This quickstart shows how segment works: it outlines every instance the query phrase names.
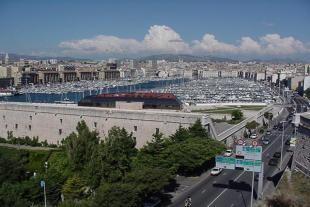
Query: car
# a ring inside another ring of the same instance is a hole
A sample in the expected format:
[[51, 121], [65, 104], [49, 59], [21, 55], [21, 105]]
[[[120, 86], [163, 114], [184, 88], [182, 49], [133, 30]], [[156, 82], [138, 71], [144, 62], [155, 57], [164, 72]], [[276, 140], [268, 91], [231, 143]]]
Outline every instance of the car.
[[278, 129], [278, 126], [276, 125], [274, 125], [273, 129], [276, 130]]
[[275, 152], [273, 156], [275, 158], [280, 158], [281, 156], [281, 152]]
[[211, 175], [215, 176], [220, 174], [222, 172], [222, 168], [220, 168], [214, 167], [211, 171]]
[[224, 154], [224, 156], [228, 157], [232, 156], [233, 151], [231, 149], [227, 149]]
[[263, 144], [268, 145], [270, 142], [271, 141], [267, 138], [266, 137], [263, 141]]
[[271, 158], [268, 163], [270, 166], [277, 166], [279, 161], [279, 160], [275, 158]]
[[271, 131], [269, 130], [267, 130], [266, 135], [271, 135]]
[[251, 134], [250, 137], [252, 139], [256, 139], [257, 138], [257, 134]]

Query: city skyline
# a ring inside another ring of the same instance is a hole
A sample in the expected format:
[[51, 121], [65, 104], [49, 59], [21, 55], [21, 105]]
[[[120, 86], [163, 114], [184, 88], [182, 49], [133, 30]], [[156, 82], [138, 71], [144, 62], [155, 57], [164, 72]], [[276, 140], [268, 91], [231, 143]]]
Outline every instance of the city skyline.
[[195, 1], [195, 3], [183, 1], [173, 2], [156, 2], [136, 1], [130, 2], [118, 1], [114, 2], [108, 1], [101, 2], [97, 1], [68, 1], [64, 2], [56, 1], [51, 2], [31, 0], [26, 2], [10, 1], [2, 1], [0, 11], [0, 21], [4, 29], [0, 35], [0, 52], [19, 53], [30, 55], [47, 56], [66, 56], [91, 58], [112, 57], [135, 57], [156, 54], [184, 54], [217, 56], [242, 59], [253, 58], [289, 58], [308, 59], [310, 55], [310, 47], [309, 30], [306, 19], [310, 19], [310, 15], [307, 11], [310, 7], [310, 3], [306, 1], [275, 1], [271, 3], [265, 1], [255, 2], [237, 1], [233, 3], [226, 1]]

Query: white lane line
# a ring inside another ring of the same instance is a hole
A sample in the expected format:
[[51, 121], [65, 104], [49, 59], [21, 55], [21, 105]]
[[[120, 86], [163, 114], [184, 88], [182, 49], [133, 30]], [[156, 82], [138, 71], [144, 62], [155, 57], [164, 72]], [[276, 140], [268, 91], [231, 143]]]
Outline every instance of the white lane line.
[[206, 189], [202, 189], [204, 190], [200, 193], [202, 194], [206, 192]]
[[[229, 189], [228, 188], [224, 189], [211, 203], [207, 206], [209, 207], [224, 193]], [[264, 149], [263, 153], [267, 151], [278, 139], [277, 137], [268, 147]], [[243, 171], [238, 177], [233, 180], [235, 181], [237, 180], [247, 171]]]
[[[209, 207], [224, 193], [229, 189], [228, 188], [224, 189], [211, 203], [207, 206]], [[276, 139], [274, 139], [272, 143], [266, 148], [263, 150], [263, 154], [264, 153], [280, 138], [278, 137], [276, 137]], [[238, 177], [234, 179], [234, 181], [238, 180], [246, 171], [243, 171]]]
[[[229, 189], [228, 188], [224, 189], [211, 203], [207, 206], [209, 207], [224, 193]], [[234, 182], [240, 178], [246, 171], [244, 171], [232, 181], [234, 181]]]

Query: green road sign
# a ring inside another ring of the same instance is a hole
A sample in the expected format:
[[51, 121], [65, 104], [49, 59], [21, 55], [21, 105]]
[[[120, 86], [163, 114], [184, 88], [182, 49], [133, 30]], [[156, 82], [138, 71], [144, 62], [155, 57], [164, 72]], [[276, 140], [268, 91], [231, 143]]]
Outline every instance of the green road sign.
[[253, 147], [251, 146], [247, 146], [237, 145], [236, 148], [236, 155], [239, 156], [244, 156], [244, 159], [253, 160], [261, 160], [262, 158], [262, 147], [260, 146]]
[[252, 160], [240, 159], [236, 159], [236, 167], [244, 168], [245, 171], [248, 171], [261, 172], [261, 168], [262, 162], [259, 160]]
[[237, 160], [233, 157], [232, 157], [216, 156], [216, 167], [226, 169], [235, 169], [235, 160]]

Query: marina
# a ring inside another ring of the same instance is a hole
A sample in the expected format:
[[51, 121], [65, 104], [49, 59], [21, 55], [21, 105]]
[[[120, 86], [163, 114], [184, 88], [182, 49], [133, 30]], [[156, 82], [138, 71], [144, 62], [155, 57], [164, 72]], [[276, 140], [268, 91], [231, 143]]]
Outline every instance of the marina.
[[201, 104], [224, 103], [264, 103], [268, 104], [274, 102], [274, 95], [271, 89], [263, 84], [259, 82], [250, 81], [245, 79], [237, 78], [207, 78], [209, 79], [198, 80], [194, 80], [186, 82], [182, 84], [172, 84], [167, 87], [159, 89], [158, 92], [167, 92], [172, 93], [178, 97], [182, 102], [189, 104]]
[[76, 103], [87, 96], [105, 93], [130, 92], [141, 91], [149, 91], [165, 93], [172, 93], [178, 97], [182, 102], [189, 105], [196, 104], [232, 103], [273, 103], [275, 97], [271, 89], [267, 86], [261, 83], [239, 78], [211, 78], [199, 80], [192, 80], [177, 78], [166, 78], [164, 79], [142, 79], [132, 80], [110, 81], [104, 81], [100, 80], [72, 82], [54, 84], [38, 85], [30, 85], [21, 89], [18, 93], [22, 94], [17, 96], [9, 95], [0, 97], [1, 102], [2, 101], [35, 102], [40, 103]]
[[0, 97], [0, 101], [19, 102], [51, 103], [76, 103], [82, 99], [87, 96], [100, 94], [105, 93], [127, 92], [142, 91], [151, 91], [158, 88], [163, 88], [173, 84], [177, 85], [187, 80], [178, 78], [174, 78], [156, 79], [151, 79], [128, 80], [112, 81], [104, 81], [100, 80], [88, 81], [71, 82], [54, 84], [38, 85], [30, 85], [26, 87], [20, 89], [18, 96], [4, 96]]

